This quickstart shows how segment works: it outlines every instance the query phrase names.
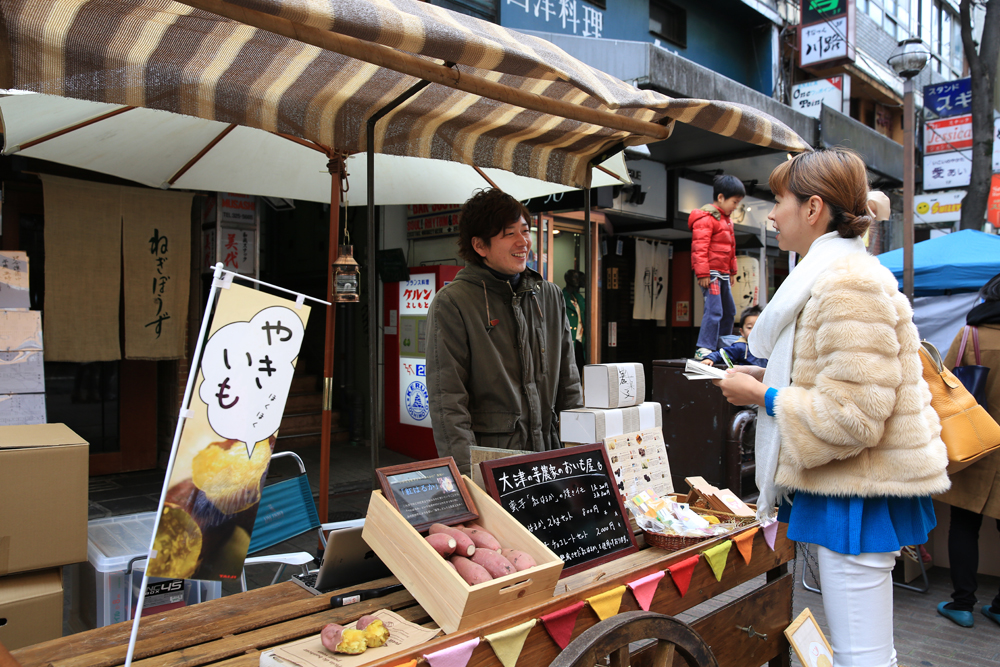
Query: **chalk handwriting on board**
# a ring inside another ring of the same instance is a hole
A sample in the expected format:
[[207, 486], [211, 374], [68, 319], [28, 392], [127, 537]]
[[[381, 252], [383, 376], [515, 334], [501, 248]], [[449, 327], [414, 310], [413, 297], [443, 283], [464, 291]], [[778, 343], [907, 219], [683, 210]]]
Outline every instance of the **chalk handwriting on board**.
[[564, 575], [581, 570], [636, 550], [635, 542], [617, 489], [611, 476], [603, 446], [597, 444], [488, 461], [481, 464], [484, 480], [491, 494], [512, 516], [564, 561]]
[[261, 310], [248, 322], [234, 322], [217, 330], [206, 343], [201, 368], [204, 378], [199, 391], [200, 398], [208, 407], [208, 420], [213, 430], [222, 437], [244, 442], [250, 458], [257, 442], [265, 440], [278, 430], [294, 371], [293, 362], [298, 355], [304, 333], [302, 322], [294, 312], [282, 306], [273, 306]]

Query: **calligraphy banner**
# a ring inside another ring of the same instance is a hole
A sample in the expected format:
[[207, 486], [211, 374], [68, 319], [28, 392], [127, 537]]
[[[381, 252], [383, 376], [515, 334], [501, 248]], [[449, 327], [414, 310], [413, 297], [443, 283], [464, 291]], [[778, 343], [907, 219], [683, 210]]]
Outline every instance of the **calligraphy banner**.
[[261, 489], [285, 406], [310, 309], [294, 302], [233, 284], [221, 290], [199, 368], [191, 369], [198, 374], [180, 439], [172, 455], [173, 465], [147, 571], [149, 576], [209, 580], [234, 579], [241, 574], [259, 504]]
[[118, 360], [122, 357], [119, 342], [119, 304], [121, 257], [120, 187], [42, 174], [45, 219], [45, 361], [85, 362]]
[[186, 336], [191, 258], [191, 207], [193, 194], [124, 187], [121, 191], [122, 229], [122, 251], [124, 259], [125, 339], [125, 358], [132, 359], [162, 360], [184, 358]]

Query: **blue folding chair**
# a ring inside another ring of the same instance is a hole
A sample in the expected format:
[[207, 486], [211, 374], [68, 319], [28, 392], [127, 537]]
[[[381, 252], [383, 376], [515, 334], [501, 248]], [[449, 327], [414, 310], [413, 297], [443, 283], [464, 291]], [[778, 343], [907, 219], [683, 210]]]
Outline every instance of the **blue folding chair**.
[[[271, 464], [277, 459], [291, 457], [298, 463], [299, 474], [295, 477], [265, 486], [262, 490], [261, 499], [248, 550], [251, 555], [318, 528], [320, 523], [302, 459], [293, 452], [272, 453]], [[247, 557], [241, 577], [241, 590], [247, 591], [245, 566], [265, 563], [280, 564], [271, 584], [278, 583], [287, 565], [299, 565], [304, 575], [309, 572], [308, 565], [314, 562], [312, 554], [304, 552]]]

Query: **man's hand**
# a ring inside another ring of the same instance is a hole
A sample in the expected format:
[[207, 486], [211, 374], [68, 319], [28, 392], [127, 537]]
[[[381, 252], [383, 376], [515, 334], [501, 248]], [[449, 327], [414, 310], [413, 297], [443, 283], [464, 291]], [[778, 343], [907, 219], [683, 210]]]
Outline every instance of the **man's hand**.
[[697, 279], [698, 283], [701, 288], [708, 288], [711, 281], [711, 277], [699, 277]]
[[768, 387], [749, 373], [730, 369], [727, 373], [727, 377], [722, 380], [712, 380], [713, 384], [720, 387], [724, 396], [731, 404], [740, 406], [753, 404], [764, 405], [766, 391]]

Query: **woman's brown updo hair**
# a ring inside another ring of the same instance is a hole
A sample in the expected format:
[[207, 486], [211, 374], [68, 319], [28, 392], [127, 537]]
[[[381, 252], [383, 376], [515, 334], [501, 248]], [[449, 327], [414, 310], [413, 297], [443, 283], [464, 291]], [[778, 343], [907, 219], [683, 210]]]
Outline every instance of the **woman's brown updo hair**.
[[863, 235], [874, 221], [868, 210], [868, 187], [866, 167], [861, 157], [850, 149], [835, 147], [796, 155], [773, 170], [769, 178], [770, 190], [777, 195], [793, 194], [801, 204], [813, 196], [819, 196], [831, 210], [831, 221], [827, 232], [836, 231], [843, 238], [852, 238]]

